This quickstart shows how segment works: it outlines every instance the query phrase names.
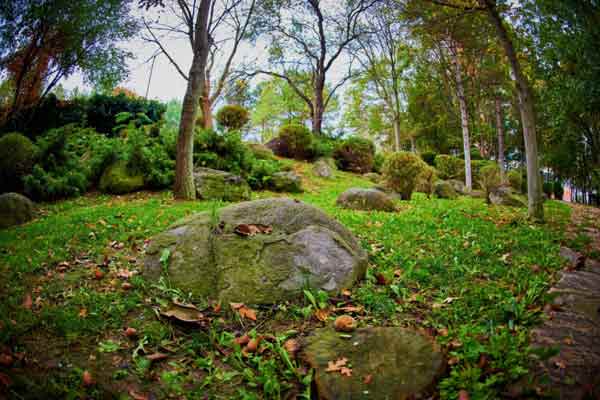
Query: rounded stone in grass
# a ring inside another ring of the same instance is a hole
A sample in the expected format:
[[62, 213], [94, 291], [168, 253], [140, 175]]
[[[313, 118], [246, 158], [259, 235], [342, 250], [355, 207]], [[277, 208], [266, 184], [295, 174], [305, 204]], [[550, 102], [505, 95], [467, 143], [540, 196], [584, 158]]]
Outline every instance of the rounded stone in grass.
[[[342, 335], [329, 328], [318, 329], [307, 339], [302, 355], [311, 368], [315, 370], [314, 380], [319, 400], [329, 400], [371, 399], [376, 400], [420, 398], [433, 388], [436, 381], [443, 371], [445, 363], [442, 353], [432, 339], [412, 330], [394, 327], [360, 328], [350, 335]], [[340, 371], [330, 367], [337, 362], [350, 370]]]
[[220, 200], [234, 202], [238, 201], [249, 200], [251, 196], [251, 189], [247, 182], [239, 176], [228, 172], [201, 167], [194, 170], [194, 179], [197, 197], [203, 200]]
[[337, 205], [348, 209], [370, 211], [381, 211], [392, 212], [396, 211], [396, 206], [393, 199], [384, 192], [376, 189], [352, 188], [342, 193], [337, 200]]
[[242, 302], [252, 304], [271, 304], [299, 297], [304, 289], [323, 290], [334, 293], [349, 287], [364, 276], [367, 265], [367, 255], [352, 234], [342, 225], [317, 208], [292, 199], [278, 198], [239, 203], [221, 209], [217, 216], [208, 212], [195, 214], [176, 223], [165, 232], [152, 239], [146, 253], [144, 276], [155, 281], [166, 271], [170, 283], [186, 293], [227, 302]]
[[33, 202], [26, 197], [20, 194], [11, 192], [0, 195], [0, 229], [22, 224], [31, 220], [34, 216], [35, 207]]

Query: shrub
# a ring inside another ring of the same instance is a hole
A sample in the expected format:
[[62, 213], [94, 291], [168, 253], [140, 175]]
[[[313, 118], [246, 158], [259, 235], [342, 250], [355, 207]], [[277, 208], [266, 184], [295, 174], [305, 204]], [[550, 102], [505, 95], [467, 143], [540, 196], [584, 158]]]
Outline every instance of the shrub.
[[464, 180], [464, 160], [450, 155], [440, 154], [435, 157], [435, 166], [439, 173], [440, 178], [445, 180], [450, 179], [460, 179]]
[[261, 160], [259, 159], [254, 162], [250, 171], [246, 178], [251, 188], [256, 190], [265, 189], [269, 187], [269, 183], [273, 180], [273, 174], [281, 171], [281, 166], [279, 162], [275, 160]]
[[563, 184], [560, 180], [556, 180], [553, 184], [553, 191], [555, 199], [560, 200], [564, 199], [563, 198], [564, 192]]
[[519, 192], [522, 192], [523, 179], [523, 175], [522, 171], [517, 169], [517, 170], [514, 169], [509, 171], [508, 170], [507, 177], [510, 187]]
[[483, 166], [480, 171], [479, 184], [485, 192], [486, 200], [489, 204], [490, 201], [489, 194], [500, 186], [501, 184], [500, 168], [496, 163], [493, 163]]
[[488, 160], [472, 160], [471, 165], [473, 186], [476, 187], [480, 186], [481, 174], [481, 170], [485, 167], [489, 165], [495, 164], [497, 165], [494, 161]]
[[367, 139], [355, 136], [346, 139], [338, 145], [334, 153], [334, 158], [338, 166], [341, 170], [354, 172], [357, 173], [364, 173], [371, 172], [373, 169], [375, 153], [375, 147], [373, 142]]
[[226, 171], [241, 175], [243, 171], [250, 171], [255, 158], [252, 153], [242, 141], [240, 132], [231, 132], [224, 134], [211, 130], [198, 130], [195, 135], [194, 154], [195, 165], [205, 167]]
[[549, 198], [550, 198], [553, 192], [554, 186], [553, 187], [553, 182], [543, 182], [543, 191], [545, 195]]
[[274, 160], [276, 159], [274, 154], [272, 150], [262, 144], [252, 143], [248, 144], [247, 145], [247, 146], [257, 160]]
[[249, 114], [247, 110], [243, 107], [239, 105], [234, 104], [230, 105], [225, 105], [217, 112], [216, 119], [219, 125], [224, 127], [228, 130], [238, 130], [248, 123], [249, 119]]
[[425, 165], [421, 174], [419, 175], [415, 191], [421, 192], [426, 194], [429, 199], [433, 193], [435, 189], [435, 183], [438, 179], [437, 172], [434, 168], [429, 165]]
[[385, 161], [385, 156], [384, 154], [380, 152], [375, 154], [373, 164], [373, 172], [380, 173], [381, 173], [383, 165]]
[[142, 175], [146, 187], [154, 189], [160, 189], [168, 187], [174, 182], [175, 154], [169, 151], [171, 138], [164, 133], [159, 133], [158, 137], [148, 136], [143, 129], [130, 130], [125, 141], [126, 152], [124, 157], [127, 162], [127, 168], [132, 172]]
[[64, 198], [77, 196], [83, 194], [86, 190], [88, 186], [88, 180], [84, 173], [68, 165], [57, 168], [50, 171], [46, 171], [39, 165], [35, 165], [31, 174], [24, 177], [25, 192], [30, 198], [40, 201], [52, 201]]
[[435, 159], [437, 155], [438, 154], [432, 151], [427, 151], [420, 154], [421, 157], [424, 162], [431, 166], [435, 166]]
[[23, 187], [23, 177], [31, 172], [37, 155], [37, 148], [28, 138], [19, 133], [13, 132], [0, 137], [0, 192], [5, 192], [20, 191]]
[[283, 143], [284, 151], [287, 155], [285, 156], [300, 160], [304, 160], [312, 158], [313, 135], [308, 128], [301, 124], [288, 124], [290, 125], [285, 125], [280, 128], [278, 138]]
[[311, 147], [310, 156], [312, 159], [325, 158], [331, 158], [333, 155], [335, 147], [335, 140], [331, 139], [327, 137], [315, 137], [312, 142]]
[[382, 171], [386, 186], [400, 194], [401, 198], [405, 200], [410, 200], [412, 193], [416, 186], [421, 175], [426, 171], [427, 166], [415, 153], [401, 151], [389, 155], [384, 163]]

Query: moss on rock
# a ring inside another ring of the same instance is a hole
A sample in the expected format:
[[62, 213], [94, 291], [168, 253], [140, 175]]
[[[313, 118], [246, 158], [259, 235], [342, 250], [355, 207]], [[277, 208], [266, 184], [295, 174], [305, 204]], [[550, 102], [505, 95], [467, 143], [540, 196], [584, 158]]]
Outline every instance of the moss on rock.
[[298, 193], [303, 192], [302, 183], [301, 177], [292, 171], [283, 171], [274, 173], [269, 183], [269, 189], [277, 192], [281, 192]]
[[204, 200], [219, 200], [235, 202], [238, 201], [249, 200], [251, 196], [251, 189], [247, 182], [239, 176], [228, 172], [206, 168], [197, 168], [193, 171], [197, 197]]
[[6, 193], [1, 195], [0, 196], [0, 229], [22, 224], [31, 220], [34, 216], [34, 212], [35, 208], [33, 202], [23, 195], [16, 193]]
[[439, 198], [446, 199], [457, 199], [458, 195], [452, 184], [446, 181], [437, 181], [434, 186], [434, 191], [435, 195]]
[[[232, 205], [221, 210], [217, 221], [208, 212], [196, 214], [176, 223], [165, 232], [153, 238], [146, 253], [144, 274], [147, 278], [156, 279], [166, 270], [172, 285], [197, 296], [212, 298], [226, 302], [239, 301], [249, 303], [273, 303], [298, 297], [306, 287], [334, 292], [349, 287], [364, 275], [367, 263], [367, 255], [347, 229], [315, 207], [289, 199], [266, 199]], [[242, 224], [258, 224], [272, 227], [273, 233], [244, 236], [235, 233], [236, 227]], [[164, 249], [169, 249], [169, 259], [166, 268], [159, 261]]]
[[381, 190], [373, 189], [351, 188], [342, 193], [337, 200], [337, 205], [346, 208], [355, 210], [376, 211], [383, 211], [392, 212], [397, 210], [393, 199]]
[[[303, 355], [310, 367], [315, 369], [315, 382], [318, 398], [323, 400], [378, 399], [404, 399], [419, 398], [424, 395], [431, 389], [442, 372], [444, 367], [443, 356], [438, 347], [428, 338], [417, 332], [401, 328], [391, 327], [357, 329], [350, 338], [342, 337], [331, 328], [318, 329], [307, 340]], [[342, 358], [347, 358], [346, 366], [351, 368], [352, 377], [345, 376], [338, 372], [327, 372], [328, 363]], [[370, 381], [365, 384], [366, 376], [371, 376]]]
[[103, 192], [114, 194], [124, 194], [133, 192], [142, 189], [144, 186], [144, 178], [142, 174], [132, 174], [127, 167], [126, 161], [120, 160], [108, 167], [101, 176], [99, 185], [99, 189]]

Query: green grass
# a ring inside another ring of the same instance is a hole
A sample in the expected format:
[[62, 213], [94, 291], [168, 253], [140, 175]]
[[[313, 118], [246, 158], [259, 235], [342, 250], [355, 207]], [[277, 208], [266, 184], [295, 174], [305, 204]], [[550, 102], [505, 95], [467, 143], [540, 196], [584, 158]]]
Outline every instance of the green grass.
[[[100, 397], [108, 391], [125, 395], [132, 386], [139, 392], [151, 391], [159, 397], [182, 396], [201, 399], [205, 393], [213, 398], [280, 398], [285, 394], [308, 395], [310, 375], [280, 349], [283, 340], [295, 331], [321, 324], [311, 318], [310, 300], [259, 310], [259, 321], [253, 325], [227, 314], [213, 320], [208, 328], [191, 330], [156, 318], [153, 308], [168, 301], [175, 293], [164, 285], [153, 286], [136, 276], [129, 280], [134, 287], [125, 290], [117, 273], [124, 268], [135, 270], [142, 260], [144, 241], [189, 213], [216, 209], [222, 203], [174, 201], [169, 193], [143, 193], [124, 197], [90, 196], [44, 206], [43, 216], [27, 225], [0, 231], [0, 344], [25, 353], [43, 352], [50, 342], [55, 350], [41, 359], [61, 359], [65, 366], [51, 373], [35, 370], [25, 375], [18, 368], [2, 370], [15, 380], [11, 390], [26, 399], [36, 392], [59, 397], [80, 396]], [[532, 352], [528, 347], [528, 332], [540, 319], [549, 288], [562, 264], [558, 252], [570, 209], [561, 203], [547, 202], [548, 223], [534, 226], [525, 217], [525, 210], [490, 207], [478, 199], [462, 198], [455, 201], [428, 198], [417, 193], [395, 213], [345, 211], [335, 206], [336, 197], [347, 188], [373, 185], [360, 177], [340, 172], [332, 182], [314, 177], [308, 164], [298, 163], [294, 165], [305, 177], [307, 192], [292, 196], [321, 208], [355, 232], [370, 255], [370, 267], [365, 280], [352, 290], [352, 300], [367, 309], [359, 324], [412, 326], [429, 331], [448, 350], [449, 372], [437, 385], [441, 398], [456, 399], [459, 389], [468, 389], [472, 399], [496, 398], [508, 382], [525, 376]], [[273, 334], [263, 354], [245, 357], [232, 340], [240, 331], [252, 334]], [[140, 354], [158, 351], [170, 353], [168, 361], [150, 365]], [[83, 368], [97, 375], [98, 385], [84, 388], [80, 379]], [[140, 332], [136, 340], [126, 339], [121, 332], [128, 325]], [[28, 293], [33, 299], [32, 311], [21, 306]], [[107, 275], [101, 280], [93, 279], [96, 269]], [[70, 263], [63, 273], [59, 268], [62, 261]], [[262, 192], [255, 197], [269, 197], [277, 194]], [[378, 284], [377, 276], [385, 277], [386, 284]], [[126, 363], [129, 367], [119, 373], [120, 364]]]

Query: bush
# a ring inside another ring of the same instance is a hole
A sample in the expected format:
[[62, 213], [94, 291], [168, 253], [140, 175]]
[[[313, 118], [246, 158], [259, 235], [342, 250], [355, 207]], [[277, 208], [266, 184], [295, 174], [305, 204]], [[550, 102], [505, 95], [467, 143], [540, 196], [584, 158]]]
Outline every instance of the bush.
[[431, 166], [435, 166], [435, 159], [437, 155], [437, 153], [431, 151], [427, 151], [420, 154], [421, 157], [424, 162]]
[[335, 140], [325, 137], [314, 137], [311, 146], [310, 157], [311, 159], [326, 158], [331, 158], [333, 155], [335, 147]]
[[464, 180], [464, 160], [450, 155], [440, 154], [435, 157], [435, 166], [438, 171], [440, 178], [445, 180], [450, 179], [455, 179]]
[[438, 179], [437, 175], [437, 171], [432, 167], [426, 164], [422, 172], [419, 176], [415, 190], [426, 194], [429, 199], [433, 193], [435, 189], [435, 184]]
[[508, 171], [507, 176], [508, 181], [511, 188], [518, 192], [522, 192], [523, 178], [523, 174], [521, 170], [513, 170], [515, 169]]
[[274, 160], [276, 159], [274, 154], [272, 150], [262, 144], [252, 143], [248, 144], [247, 145], [247, 146], [257, 160]]
[[212, 130], [198, 130], [195, 135], [194, 152], [195, 165], [220, 170], [226, 171], [241, 175], [243, 171], [247, 172], [251, 170], [255, 158], [247, 146], [243, 143], [239, 132], [230, 132], [226, 134], [222, 134]]
[[405, 200], [410, 200], [412, 194], [422, 174], [427, 172], [427, 165], [415, 154], [410, 152], [401, 151], [389, 155], [384, 163], [382, 171], [386, 186], [400, 194], [401, 198]]
[[32, 171], [37, 154], [37, 147], [26, 137], [19, 133], [13, 132], [0, 137], [0, 192], [10, 192], [23, 190], [23, 177]]
[[543, 191], [545, 195], [549, 198], [551, 197], [554, 189], [553, 182], [543, 182]]
[[472, 160], [471, 165], [473, 186], [476, 187], [480, 186], [481, 174], [481, 170], [485, 167], [491, 165], [497, 165], [497, 163], [493, 161], [489, 160]]
[[560, 200], [564, 199], [563, 198], [564, 192], [563, 183], [559, 180], [555, 180], [553, 186], [553, 191], [555, 199]]
[[479, 183], [485, 193], [487, 203], [490, 203], [489, 194], [496, 189], [501, 185], [501, 181], [500, 168], [496, 163], [485, 165], [480, 171]]
[[269, 183], [273, 180], [273, 174], [281, 171], [281, 166], [279, 162], [275, 160], [257, 160], [253, 163], [252, 168], [246, 178], [248, 183], [252, 189], [257, 190], [265, 189], [269, 187]]
[[371, 172], [373, 169], [375, 154], [375, 147], [373, 142], [367, 139], [355, 136], [346, 139], [337, 147], [334, 153], [334, 158], [338, 166], [341, 170], [364, 174], [363, 173]]
[[309, 129], [300, 124], [288, 124], [290, 125], [285, 125], [280, 128], [278, 138], [281, 142], [283, 147], [282, 149], [284, 153], [288, 153], [284, 156], [300, 160], [305, 160], [313, 157], [313, 136]]
[[152, 189], [160, 189], [168, 187], [172, 185], [174, 181], [175, 169], [175, 152], [169, 149], [172, 147], [171, 141], [175, 139], [169, 136], [170, 131], [162, 132], [157, 137], [149, 136], [145, 133], [143, 129], [130, 130], [125, 141], [125, 146], [126, 150], [124, 158], [127, 162], [127, 167], [132, 173], [142, 174], [145, 186]]
[[25, 192], [30, 198], [40, 201], [52, 201], [81, 195], [87, 190], [88, 184], [88, 180], [84, 173], [70, 165], [63, 166], [49, 171], [44, 170], [40, 165], [35, 165], [31, 174], [24, 177]]
[[248, 123], [249, 119], [249, 114], [247, 110], [243, 107], [239, 105], [231, 104], [233, 105], [226, 105], [219, 109], [216, 115], [216, 119], [219, 125], [224, 127], [228, 130], [238, 130]]
[[381, 173], [383, 165], [385, 161], [385, 155], [382, 153], [376, 153], [374, 158], [373, 165], [373, 172], [380, 173]]

